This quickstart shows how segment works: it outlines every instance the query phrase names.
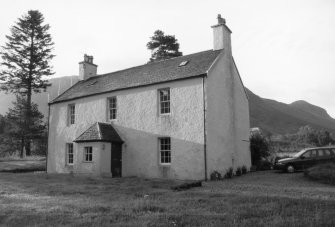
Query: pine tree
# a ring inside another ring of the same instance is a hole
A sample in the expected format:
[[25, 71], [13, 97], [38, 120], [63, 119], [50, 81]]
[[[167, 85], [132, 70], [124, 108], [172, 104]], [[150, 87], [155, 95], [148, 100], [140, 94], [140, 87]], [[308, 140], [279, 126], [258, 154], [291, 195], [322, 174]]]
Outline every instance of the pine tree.
[[168, 35], [164, 35], [164, 32], [160, 30], [157, 30], [154, 32], [154, 36], [151, 37], [151, 42], [150, 40], [147, 44], [147, 48], [152, 51], [150, 62], [151, 62], [168, 59], [174, 57], [182, 56], [182, 52], [179, 52], [179, 44], [176, 39], [175, 36]]
[[4, 90], [7, 92], [12, 92], [24, 96], [27, 103], [24, 115], [24, 119], [22, 119], [24, 123], [23, 132], [26, 136], [27, 141], [26, 145], [27, 155], [30, 155], [30, 140], [29, 136], [32, 129], [31, 126], [32, 103], [31, 99], [32, 93], [38, 93], [50, 86], [47, 80], [42, 78], [54, 74], [50, 65], [50, 62], [54, 56], [52, 53], [54, 42], [53, 44], [51, 36], [48, 32], [50, 28], [49, 24], [44, 24], [44, 17], [38, 10], [31, 10], [25, 15], [21, 17], [11, 29], [11, 35], [6, 37], [8, 41], [0, 52], [2, 60], [1, 65], [3, 69], [0, 73], [0, 90]]
[[43, 115], [38, 109], [38, 105], [34, 103], [31, 103], [30, 124], [30, 129], [28, 133], [24, 130], [26, 126], [25, 123], [25, 114], [27, 106], [27, 102], [26, 98], [22, 96], [16, 95], [16, 102], [13, 102], [14, 107], [9, 109], [6, 115], [7, 123], [7, 133], [13, 140], [13, 147], [19, 148], [22, 158], [23, 154], [23, 147], [29, 147], [31, 140], [42, 138], [45, 131], [46, 127], [43, 121]]

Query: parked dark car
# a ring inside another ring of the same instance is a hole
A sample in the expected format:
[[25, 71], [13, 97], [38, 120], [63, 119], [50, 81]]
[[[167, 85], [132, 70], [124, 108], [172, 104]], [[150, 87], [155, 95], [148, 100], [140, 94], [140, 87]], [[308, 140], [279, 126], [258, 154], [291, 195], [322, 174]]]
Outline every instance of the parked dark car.
[[275, 162], [274, 169], [281, 170], [291, 173], [297, 170], [303, 170], [308, 168], [317, 164], [329, 163], [330, 162], [335, 162], [335, 147], [319, 147], [315, 148], [310, 148], [304, 149], [299, 152], [296, 154], [291, 158], [287, 158], [281, 159]]

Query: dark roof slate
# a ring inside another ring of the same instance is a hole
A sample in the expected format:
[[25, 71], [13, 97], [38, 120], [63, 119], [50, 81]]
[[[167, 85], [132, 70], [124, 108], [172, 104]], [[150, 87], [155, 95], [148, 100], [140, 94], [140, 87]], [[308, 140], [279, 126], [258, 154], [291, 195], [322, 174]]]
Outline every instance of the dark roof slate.
[[[60, 102], [71, 100], [87, 96], [129, 88], [142, 86], [187, 78], [203, 75], [205, 74], [222, 50], [209, 50], [206, 51], [156, 62], [151, 63], [127, 69], [93, 77], [90, 78], [84, 81], [80, 81], [53, 100], [50, 104]], [[182, 61], [189, 61], [185, 66], [179, 66]]]
[[96, 123], [91, 126], [91, 127], [81, 134], [78, 138], [73, 141], [77, 143], [84, 142], [100, 142], [98, 141], [105, 142], [115, 142], [122, 143], [123, 141], [116, 131], [112, 125], [108, 123], [96, 122]]

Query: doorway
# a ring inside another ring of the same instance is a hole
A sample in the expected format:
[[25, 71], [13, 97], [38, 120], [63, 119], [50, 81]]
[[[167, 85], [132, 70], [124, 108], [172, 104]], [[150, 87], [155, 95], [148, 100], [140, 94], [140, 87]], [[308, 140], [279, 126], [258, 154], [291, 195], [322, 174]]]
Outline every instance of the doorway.
[[120, 143], [112, 143], [111, 150], [111, 172], [113, 177], [121, 177], [122, 175], [122, 171], [121, 173], [122, 167], [122, 144]]

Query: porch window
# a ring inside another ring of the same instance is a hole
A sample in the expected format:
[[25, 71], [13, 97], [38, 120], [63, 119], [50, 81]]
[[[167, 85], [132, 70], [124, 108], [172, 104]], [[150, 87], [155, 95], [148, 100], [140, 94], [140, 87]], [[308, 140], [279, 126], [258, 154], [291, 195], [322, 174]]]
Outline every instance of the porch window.
[[167, 138], [159, 138], [159, 145], [160, 159], [160, 163], [163, 164], [170, 164], [171, 162], [171, 138], [169, 137], [165, 137]]
[[108, 98], [108, 116], [109, 120], [113, 120], [117, 118], [117, 97], [110, 97], [112, 98]]
[[92, 162], [93, 158], [92, 147], [84, 147], [84, 161], [87, 162]]
[[73, 143], [68, 143], [66, 144], [67, 156], [67, 164], [69, 165], [73, 165], [74, 161], [73, 147]]
[[76, 124], [75, 123], [75, 104], [72, 104], [68, 105], [68, 125]]
[[160, 89], [159, 92], [159, 113], [162, 114], [169, 114], [170, 112], [170, 88], [166, 88], [164, 89]]

